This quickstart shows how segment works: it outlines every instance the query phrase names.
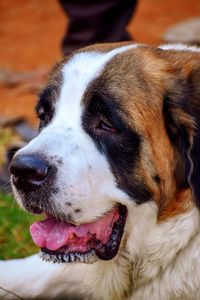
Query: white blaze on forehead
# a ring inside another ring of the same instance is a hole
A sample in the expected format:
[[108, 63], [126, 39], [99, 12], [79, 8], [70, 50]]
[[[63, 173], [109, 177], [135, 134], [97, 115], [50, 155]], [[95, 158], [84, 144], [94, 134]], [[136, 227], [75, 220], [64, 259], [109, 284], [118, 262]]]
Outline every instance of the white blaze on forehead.
[[78, 53], [73, 56], [71, 60], [67, 62], [64, 66], [62, 70], [63, 76], [63, 83], [60, 96], [57, 101], [56, 110], [56, 115], [53, 121], [57, 123], [63, 122], [67, 120], [67, 125], [69, 126], [80, 125], [80, 120], [81, 112], [80, 110], [82, 97], [87, 88], [92, 81], [100, 75], [106, 63], [110, 61], [114, 56], [118, 54], [129, 50], [137, 47], [138, 46], [133, 44], [120, 47], [105, 53], [96, 51]]

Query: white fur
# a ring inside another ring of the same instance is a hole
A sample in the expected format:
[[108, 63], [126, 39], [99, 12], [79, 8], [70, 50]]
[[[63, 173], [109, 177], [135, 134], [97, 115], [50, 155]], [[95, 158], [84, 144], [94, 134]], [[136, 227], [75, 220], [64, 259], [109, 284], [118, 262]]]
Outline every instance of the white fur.
[[[200, 259], [199, 255], [200, 243], [200, 224], [199, 211], [195, 207], [188, 212], [157, 224], [157, 207], [155, 203], [149, 202], [138, 206], [133, 203], [125, 193], [116, 187], [115, 180], [105, 156], [97, 150], [92, 140], [84, 131], [81, 126], [82, 103], [81, 102], [84, 92], [91, 81], [101, 74], [106, 63], [116, 55], [136, 46], [125, 46], [106, 53], [96, 53], [98, 52], [76, 54], [63, 68], [64, 80], [60, 97], [57, 102], [56, 113], [51, 123], [42, 131], [38, 137], [21, 150], [21, 153], [41, 152], [50, 157], [54, 161], [63, 157], [63, 166], [58, 169], [57, 183], [61, 188], [59, 193], [54, 200], [56, 209], [66, 214], [73, 213], [75, 208], [81, 208], [82, 212], [78, 215], [73, 215], [77, 222], [83, 222], [90, 221], [106, 212], [117, 202], [124, 204], [128, 207], [128, 216], [123, 240], [118, 255], [112, 260], [107, 262], [101, 261], [91, 265], [77, 264], [57, 265], [42, 262], [35, 256], [20, 260], [16, 260], [0, 263], [0, 286], [17, 294], [26, 299], [54, 299], [60, 296], [72, 297], [75, 293], [80, 295], [80, 299], [111, 300], [187, 300], [200, 298]], [[11, 295], [0, 289], [0, 299], [15, 299]], [[171, 46], [160, 46], [164, 50], [173, 49], [186, 50], [185, 46]], [[72, 203], [72, 208], [66, 207], [65, 199]], [[19, 195], [18, 197], [19, 204], [21, 201]]]

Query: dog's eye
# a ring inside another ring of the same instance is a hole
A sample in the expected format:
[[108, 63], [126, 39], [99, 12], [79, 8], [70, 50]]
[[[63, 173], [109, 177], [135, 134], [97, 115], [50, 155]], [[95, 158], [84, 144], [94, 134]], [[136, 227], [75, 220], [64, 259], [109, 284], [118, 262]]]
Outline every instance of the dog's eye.
[[40, 120], [40, 121], [44, 122], [46, 118], [46, 114], [44, 108], [41, 107], [37, 112], [38, 117]]
[[39, 128], [40, 131], [44, 126], [46, 126], [49, 121], [49, 117], [47, 113], [46, 113], [44, 108], [42, 107], [37, 111], [37, 115], [40, 121]]
[[107, 131], [113, 133], [117, 133], [117, 129], [116, 129], [111, 121], [103, 115], [101, 114], [99, 117], [99, 122], [97, 126], [97, 129], [100, 130]]

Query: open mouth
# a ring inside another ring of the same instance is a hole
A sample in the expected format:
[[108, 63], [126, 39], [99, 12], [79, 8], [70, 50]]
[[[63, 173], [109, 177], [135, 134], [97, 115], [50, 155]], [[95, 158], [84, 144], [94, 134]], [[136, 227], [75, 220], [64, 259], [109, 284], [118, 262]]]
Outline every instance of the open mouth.
[[77, 262], [92, 263], [100, 259], [105, 260], [109, 260], [115, 257], [118, 251], [120, 243], [124, 230], [126, 220], [127, 210], [125, 206], [121, 205], [114, 208], [96, 221], [89, 223], [82, 224], [77, 226], [67, 222], [59, 220], [52, 216], [49, 216], [43, 221], [36, 222], [30, 226], [30, 233], [35, 244], [41, 248], [41, 258], [47, 261], [51, 260], [54, 262]]

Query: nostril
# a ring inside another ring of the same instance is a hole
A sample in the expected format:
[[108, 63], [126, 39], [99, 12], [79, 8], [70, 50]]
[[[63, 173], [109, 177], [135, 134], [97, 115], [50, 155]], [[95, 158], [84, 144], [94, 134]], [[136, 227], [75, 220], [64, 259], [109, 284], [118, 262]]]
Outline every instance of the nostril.
[[19, 187], [26, 185], [40, 185], [44, 182], [46, 178], [50, 168], [46, 161], [36, 156], [26, 155], [17, 155], [12, 161], [10, 165], [10, 172], [12, 175], [13, 180], [14, 184], [18, 186]]

